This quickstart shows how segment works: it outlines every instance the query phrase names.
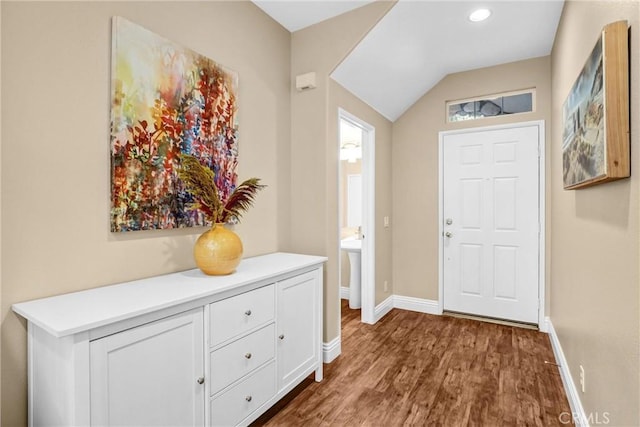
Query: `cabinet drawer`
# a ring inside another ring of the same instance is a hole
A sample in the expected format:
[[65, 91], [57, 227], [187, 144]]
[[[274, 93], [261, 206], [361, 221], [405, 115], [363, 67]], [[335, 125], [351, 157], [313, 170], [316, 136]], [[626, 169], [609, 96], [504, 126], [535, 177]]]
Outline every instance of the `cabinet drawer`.
[[264, 324], [274, 319], [275, 303], [275, 285], [270, 285], [210, 304], [210, 345], [214, 346], [228, 340], [262, 324]]
[[212, 395], [216, 393], [253, 370], [274, 358], [275, 350], [275, 326], [272, 324], [229, 344], [215, 351], [210, 353], [211, 391]]
[[249, 376], [244, 380], [211, 401], [211, 426], [234, 426], [238, 424], [253, 412], [274, 396], [276, 392], [276, 371], [275, 362], [272, 362], [265, 366]]

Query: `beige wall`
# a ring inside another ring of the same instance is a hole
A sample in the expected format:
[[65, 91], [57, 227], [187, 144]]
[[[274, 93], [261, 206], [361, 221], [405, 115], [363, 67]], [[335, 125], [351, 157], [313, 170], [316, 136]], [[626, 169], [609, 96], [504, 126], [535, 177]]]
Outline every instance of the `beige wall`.
[[338, 259], [340, 255], [338, 239], [338, 157], [337, 108], [331, 108], [329, 103], [330, 87], [330, 73], [362, 38], [392, 6], [393, 2], [375, 2], [350, 12], [293, 33], [291, 39], [291, 77], [308, 72], [315, 72], [317, 76], [317, 89], [298, 92], [292, 87], [291, 106], [291, 242], [289, 249], [293, 251], [328, 256], [329, 260], [325, 268], [324, 309], [324, 341], [328, 342], [339, 336], [339, 302]]
[[[579, 387], [579, 364], [584, 366], [586, 379], [586, 393], [579, 395], [586, 412], [594, 417], [608, 411], [611, 425], [640, 425], [640, 341], [639, 245], [640, 124], [638, 117], [640, 106], [640, 5], [637, 1], [606, 1], [602, 2], [566, 2], [552, 53], [552, 122], [550, 152], [551, 156], [551, 225], [553, 229], [551, 271], [551, 318], [560, 340], [575, 384]], [[625, 18], [630, 25], [631, 127], [632, 178], [575, 191], [563, 191], [561, 142], [562, 128], [562, 104], [592, 49], [604, 25]]]
[[[339, 107], [369, 124], [375, 128], [375, 259], [375, 303], [379, 304], [392, 294], [392, 258], [391, 254], [392, 228], [383, 228], [383, 216], [391, 216], [392, 209], [391, 202], [391, 171], [392, 123], [353, 95], [336, 82], [331, 79], [330, 88], [329, 110], [334, 113], [329, 115], [329, 136], [335, 135], [335, 146], [337, 150], [338, 120], [337, 112]], [[385, 293], [384, 289], [384, 280], [390, 285]], [[341, 280], [348, 283], [348, 275]]]
[[109, 136], [111, 16], [121, 15], [239, 72], [240, 179], [258, 175], [269, 187], [258, 195], [256, 203], [237, 228], [249, 256], [278, 250], [287, 240], [290, 173], [290, 34], [250, 2], [180, 2], [130, 3], [76, 2], [60, 3], [2, 2], [2, 182], [2, 329], [2, 423], [7, 426], [26, 425], [26, 325], [10, 309], [11, 303], [195, 267], [191, 252], [196, 237], [204, 229], [150, 231], [115, 234], [109, 233]]
[[[392, 166], [394, 231], [393, 236], [393, 281], [395, 294], [438, 301], [438, 132], [451, 130], [545, 119], [548, 145], [550, 110], [550, 57], [533, 59], [448, 75], [418, 101], [393, 124]], [[445, 103], [449, 101], [528, 88], [536, 88], [537, 103], [536, 112], [517, 115], [505, 116], [453, 123], [446, 123]]]

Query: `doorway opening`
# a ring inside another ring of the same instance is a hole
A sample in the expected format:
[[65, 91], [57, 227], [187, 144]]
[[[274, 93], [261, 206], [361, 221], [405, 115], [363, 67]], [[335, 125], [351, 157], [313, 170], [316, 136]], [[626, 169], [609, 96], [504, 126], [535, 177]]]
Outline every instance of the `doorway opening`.
[[349, 299], [349, 306], [353, 309], [361, 309], [361, 321], [370, 324], [375, 323], [375, 234], [375, 128], [357, 117], [340, 108], [338, 112], [339, 135], [338, 142], [339, 156], [338, 179], [339, 186], [338, 195], [339, 216], [338, 221], [340, 298]]

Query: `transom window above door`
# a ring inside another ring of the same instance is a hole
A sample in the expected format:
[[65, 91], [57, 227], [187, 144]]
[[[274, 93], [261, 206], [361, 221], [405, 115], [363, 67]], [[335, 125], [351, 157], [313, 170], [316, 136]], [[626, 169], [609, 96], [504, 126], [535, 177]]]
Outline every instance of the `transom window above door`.
[[448, 101], [446, 104], [447, 116], [447, 122], [455, 122], [507, 115], [526, 113], [535, 111], [535, 89], [528, 89], [526, 90], [497, 94], [463, 100]]

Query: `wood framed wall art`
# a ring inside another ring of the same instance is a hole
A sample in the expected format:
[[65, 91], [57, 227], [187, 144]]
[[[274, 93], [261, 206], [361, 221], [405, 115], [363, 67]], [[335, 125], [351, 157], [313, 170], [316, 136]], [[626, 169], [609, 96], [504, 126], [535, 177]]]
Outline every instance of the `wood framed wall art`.
[[562, 141], [563, 163], [563, 180], [565, 189], [577, 189], [593, 185], [629, 177], [630, 173], [629, 118], [629, 87], [628, 26], [626, 21], [619, 21], [604, 26], [596, 44], [568, 95], [563, 107], [563, 134]]

